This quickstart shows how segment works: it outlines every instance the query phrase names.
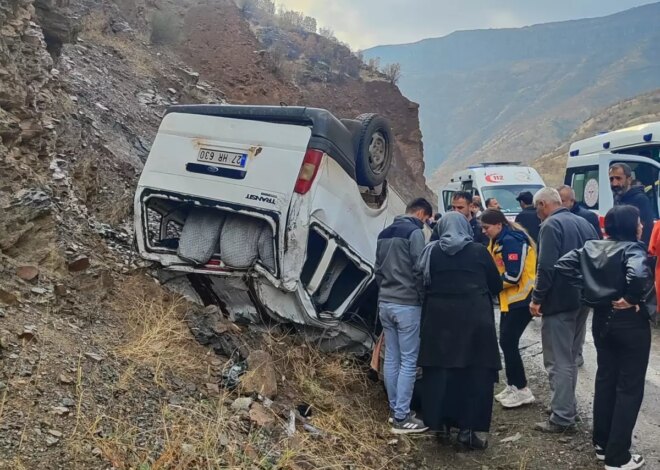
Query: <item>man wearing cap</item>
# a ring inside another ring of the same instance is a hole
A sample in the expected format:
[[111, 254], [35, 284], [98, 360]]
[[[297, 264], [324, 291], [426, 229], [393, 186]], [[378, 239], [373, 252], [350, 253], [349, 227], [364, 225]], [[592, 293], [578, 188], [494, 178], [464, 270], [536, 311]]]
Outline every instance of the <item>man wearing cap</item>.
[[531, 192], [527, 191], [523, 191], [518, 195], [516, 199], [519, 203], [522, 210], [515, 218], [515, 222], [522, 226], [533, 240], [538, 244], [538, 238], [541, 222], [533, 205], [533, 196]]

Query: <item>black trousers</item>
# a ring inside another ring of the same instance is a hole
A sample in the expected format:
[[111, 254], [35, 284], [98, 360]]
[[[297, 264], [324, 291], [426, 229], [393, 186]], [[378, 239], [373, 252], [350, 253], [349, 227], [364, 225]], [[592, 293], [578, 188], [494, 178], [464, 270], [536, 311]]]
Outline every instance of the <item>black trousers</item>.
[[508, 385], [516, 386], [519, 389], [526, 388], [527, 382], [525, 372], [519, 349], [519, 341], [524, 331], [532, 318], [528, 306], [524, 306], [510, 309], [508, 313], [502, 313], [500, 320], [500, 337], [499, 342], [504, 355], [505, 368]]
[[597, 354], [597, 363], [598, 367], [595, 382], [593, 443], [605, 449], [605, 465], [618, 466], [628, 463], [631, 457], [630, 450], [632, 434], [643, 399], [646, 372], [649, 360], [651, 341], [651, 331], [649, 321], [633, 310], [617, 311], [597, 309], [594, 313], [592, 330]]

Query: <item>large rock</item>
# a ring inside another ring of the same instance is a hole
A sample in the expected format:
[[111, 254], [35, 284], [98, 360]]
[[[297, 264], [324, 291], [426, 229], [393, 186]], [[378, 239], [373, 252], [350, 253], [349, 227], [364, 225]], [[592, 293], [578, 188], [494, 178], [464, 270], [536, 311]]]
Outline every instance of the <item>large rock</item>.
[[39, 18], [48, 47], [49, 52], [57, 57], [61, 50], [63, 44], [74, 42], [77, 35], [80, 30], [80, 21], [67, 9], [69, 0], [35, 0], [36, 13]]
[[277, 376], [271, 356], [266, 352], [262, 350], [257, 350], [250, 353], [247, 360], [248, 364], [248, 371], [241, 380], [241, 392], [248, 394], [258, 394], [273, 399], [277, 394]]

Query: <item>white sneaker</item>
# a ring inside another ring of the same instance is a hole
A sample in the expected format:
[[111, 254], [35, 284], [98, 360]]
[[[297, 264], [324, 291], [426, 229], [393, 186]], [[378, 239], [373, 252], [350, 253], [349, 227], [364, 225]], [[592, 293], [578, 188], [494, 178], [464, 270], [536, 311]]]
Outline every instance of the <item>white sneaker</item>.
[[644, 459], [641, 455], [633, 454], [629, 462], [623, 465], [619, 466], [613, 466], [605, 465], [605, 470], [633, 470], [641, 468], [645, 463]]
[[514, 386], [507, 385], [503, 390], [494, 396], [495, 400], [499, 402], [513, 392]]
[[536, 400], [530, 389], [526, 387], [520, 390], [513, 386], [513, 390], [510, 394], [500, 401], [501, 405], [505, 408], [514, 408], [519, 407], [523, 405], [532, 403]]
[[602, 461], [606, 460], [605, 459], [605, 449], [598, 445], [595, 445], [594, 447], [597, 460]]

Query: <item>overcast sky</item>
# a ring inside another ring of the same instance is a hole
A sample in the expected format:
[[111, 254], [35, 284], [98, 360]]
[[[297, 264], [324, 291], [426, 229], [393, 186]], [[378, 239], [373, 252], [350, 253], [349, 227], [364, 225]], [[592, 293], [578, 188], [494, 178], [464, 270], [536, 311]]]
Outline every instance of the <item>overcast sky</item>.
[[517, 27], [547, 22], [603, 16], [641, 5], [655, 2], [647, 0], [365, 0], [275, 0], [282, 6], [302, 12], [317, 19], [319, 25], [332, 29], [340, 40], [349, 43], [353, 49], [364, 49], [370, 46], [411, 42], [426, 38], [443, 36], [457, 30], [491, 28]]

